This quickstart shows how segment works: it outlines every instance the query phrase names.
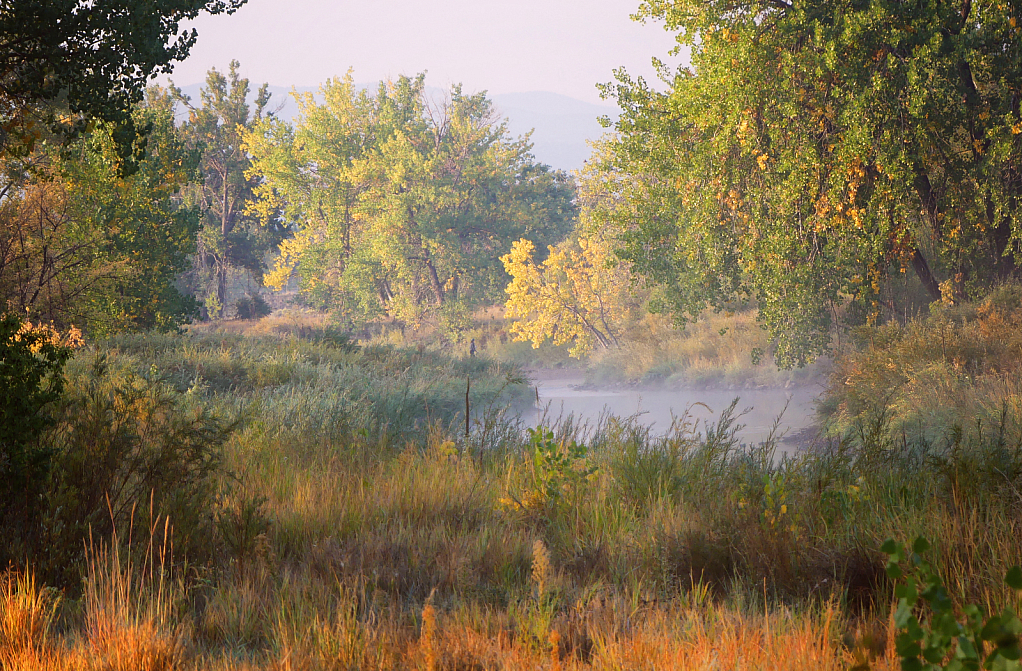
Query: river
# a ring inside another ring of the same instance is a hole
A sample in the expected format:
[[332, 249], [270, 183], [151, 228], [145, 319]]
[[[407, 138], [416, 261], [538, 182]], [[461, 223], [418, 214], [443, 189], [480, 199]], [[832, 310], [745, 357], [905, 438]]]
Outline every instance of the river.
[[607, 413], [622, 417], [637, 415], [640, 422], [650, 425], [653, 433], [662, 433], [669, 429], [673, 416], [681, 416], [688, 408], [689, 416], [701, 422], [715, 422], [721, 412], [737, 397], [739, 401], [736, 410], [743, 413], [737, 423], [744, 425], [737, 434], [743, 443], [758, 444], [766, 439], [779, 415], [778, 433], [789, 437], [810, 426], [815, 418], [815, 401], [821, 389], [817, 386], [786, 389], [775, 388], [730, 390], [688, 390], [593, 389], [585, 386], [582, 375], [573, 371], [536, 371], [531, 375], [533, 384], [538, 391], [538, 404], [522, 413], [525, 421], [531, 425], [538, 423], [545, 413], [547, 422], [571, 414], [578, 420], [594, 425]]

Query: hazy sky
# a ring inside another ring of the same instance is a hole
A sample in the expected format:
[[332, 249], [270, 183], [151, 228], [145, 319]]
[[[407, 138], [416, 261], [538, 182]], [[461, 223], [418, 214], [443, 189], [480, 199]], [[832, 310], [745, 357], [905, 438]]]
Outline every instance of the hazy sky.
[[667, 54], [676, 42], [659, 24], [640, 24], [628, 18], [637, 8], [638, 0], [406, 0], [251, 0], [234, 15], [203, 16], [194, 23], [200, 37], [189, 58], [176, 66], [172, 79], [179, 85], [201, 82], [210, 66], [225, 69], [232, 58], [240, 60], [243, 74], [256, 84], [313, 86], [353, 68], [356, 81], [365, 82], [427, 70], [429, 85], [442, 87], [461, 81], [469, 91], [487, 90], [493, 94], [541, 90], [556, 92], [591, 102], [601, 102], [594, 84], [611, 80], [613, 68], [625, 66], [631, 73], [653, 79], [652, 55], [676, 63]]

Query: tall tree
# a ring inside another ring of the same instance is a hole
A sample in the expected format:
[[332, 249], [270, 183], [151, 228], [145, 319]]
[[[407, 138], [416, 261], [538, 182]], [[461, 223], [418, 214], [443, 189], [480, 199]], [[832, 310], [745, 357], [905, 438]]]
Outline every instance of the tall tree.
[[646, 181], [645, 216], [625, 241], [624, 254], [639, 272], [668, 288], [669, 305], [680, 318], [751, 295], [758, 301], [760, 317], [774, 338], [780, 364], [798, 364], [827, 349], [832, 316], [837, 308], [870, 320], [882, 316], [882, 287], [896, 274], [911, 272], [933, 299], [955, 300], [1016, 273], [1022, 185], [1022, 37], [1018, 4], [990, 2], [858, 2], [851, 0], [738, 0], [706, 3], [693, 0], [648, 0], [639, 15], [663, 19], [691, 51], [691, 67], [680, 68], [663, 94], [621, 72], [617, 86], [606, 89], [622, 106], [614, 165]]
[[264, 255], [279, 239], [273, 238], [252, 203], [259, 180], [258, 176], [246, 174], [251, 165], [249, 156], [242, 146], [244, 134], [261, 122], [270, 95], [265, 84], [258, 90], [253, 111], [248, 102], [250, 90], [249, 80], [240, 76], [237, 60], [231, 62], [226, 75], [213, 68], [208, 72], [205, 86], [200, 93], [201, 105], [197, 107], [176, 87], [171, 89], [175, 98], [187, 107], [190, 115], [181, 128], [190, 146], [201, 152], [201, 178], [190, 193], [203, 212], [203, 228], [199, 236], [195, 260], [196, 291], [210, 316], [219, 317], [228, 305], [227, 275], [232, 267], [244, 268], [261, 281]]
[[375, 95], [356, 90], [350, 75], [343, 81], [330, 81], [322, 88], [322, 105], [309, 96], [300, 99], [302, 111], [294, 130], [279, 122], [268, 122], [248, 140], [256, 171], [263, 176], [266, 199], [279, 198], [296, 227], [294, 238], [283, 243], [277, 268], [266, 280], [279, 287], [297, 270], [307, 297], [357, 322], [384, 313], [413, 324], [426, 317], [436, 317], [454, 329], [472, 305], [483, 300], [497, 300], [505, 279], [498, 257], [509, 249], [511, 241], [524, 235], [554, 242], [569, 230], [574, 213], [573, 188], [566, 175], [534, 163], [527, 139], [511, 139], [484, 94], [467, 95], [457, 86], [439, 103], [426, 96], [423, 75], [381, 85]]

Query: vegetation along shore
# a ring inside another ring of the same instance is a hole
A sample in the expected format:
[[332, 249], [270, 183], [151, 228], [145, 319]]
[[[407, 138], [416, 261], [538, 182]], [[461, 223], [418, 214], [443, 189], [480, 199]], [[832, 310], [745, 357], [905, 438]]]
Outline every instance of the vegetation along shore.
[[[95, 3], [13, 1], [0, 12], [0, 671], [571, 670], [1021, 669], [1022, 541], [1022, 17], [1016, 2], [925, 3], [648, 0], [632, 9], [678, 38], [677, 69], [658, 62], [657, 84], [619, 69], [601, 92], [621, 108], [581, 169], [570, 174], [536, 160], [529, 135], [514, 136], [487, 94], [456, 84], [437, 90], [415, 71], [366, 87], [349, 71], [293, 96], [294, 116], [283, 118], [268, 86], [252, 87], [239, 62], [209, 73], [197, 96], [151, 81], [187, 57], [198, 35], [181, 27], [201, 14], [245, 12], [244, 0], [111, 0]], [[542, 409], [539, 386], [567, 375], [591, 390], [664, 392], [669, 420], [595, 406], [585, 416]], [[742, 397], [817, 398], [795, 441], [782, 444], [782, 421], [748, 434]]]

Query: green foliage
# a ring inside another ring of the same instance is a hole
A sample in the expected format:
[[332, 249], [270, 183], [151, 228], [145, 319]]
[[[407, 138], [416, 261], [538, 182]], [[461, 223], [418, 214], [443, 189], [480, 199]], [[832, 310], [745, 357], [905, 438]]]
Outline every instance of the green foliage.
[[[1001, 613], [985, 618], [981, 608], [974, 604], [968, 604], [957, 610], [940, 577], [923, 557], [930, 548], [930, 542], [919, 536], [910, 548], [889, 538], [881, 549], [888, 557], [886, 571], [891, 580], [898, 581], [895, 593], [898, 603], [893, 622], [899, 631], [895, 645], [905, 671], [957, 671], [987, 669], [1010, 671], [1020, 669], [1022, 623], [1013, 609], [1006, 606]], [[1008, 571], [1004, 583], [1017, 592], [1022, 592], [1022, 568], [1016, 566]], [[929, 621], [920, 622], [921, 607], [929, 608]]]
[[[683, 487], [682, 470], [687, 452], [696, 446], [695, 437], [675, 431], [679, 427], [677, 422], [670, 433], [676, 436], [680, 433], [680, 440], [651, 441], [648, 427], [640, 429], [631, 423], [613, 420], [608, 423], [604, 439], [620, 446], [620, 451], [609, 460], [615, 488], [622, 500], [638, 507], [648, 506], [661, 497], [674, 500], [678, 497]], [[687, 423], [684, 428], [691, 428]]]
[[78, 0], [19, 0], [6, 3], [0, 17], [0, 35], [4, 35], [4, 49], [0, 64], [0, 77], [5, 83], [0, 112], [3, 122], [0, 156], [29, 153], [40, 134], [37, 121], [63, 134], [76, 134], [95, 119], [114, 124], [118, 158], [140, 157], [135, 140], [135, 129], [141, 127], [130, 111], [142, 98], [148, 80], [158, 72], [170, 72], [172, 62], [186, 58], [198, 35], [194, 29], [179, 32], [181, 22], [193, 19], [203, 10], [213, 14], [232, 13], [246, 0], [118, 0], [100, 3], [83, 3]]
[[88, 255], [88, 272], [65, 279], [74, 297], [70, 304], [76, 309], [62, 318], [66, 321], [76, 316], [90, 335], [98, 336], [126, 330], [172, 330], [195, 314], [197, 304], [178, 290], [176, 282], [194, 248], [198, 225], [198, 211], [181, 203], [179, 191], [193, 176], [197, 156], [186, 147], [174, 125], [171, 101], [154, 89], [145, 106], [137, 109], [134, 116], [150, 128], [147, 154], [130, 177], [120, 177], [112, 164], [116, 149], [112, 131], [96, 132], [74, 146], [55, 165], [68, 193], [73, 229], [91, 238], [83, 253]]
[[260, 541], [265, 543], [273, 522], [266, 513], [266, 498], [242, 495], [233, 497], [227, 505], [221, 506], [216, 522], [216, 531], [230, 558], [234, 563], [239, 574], [245, 575], [247, 569], [258, 555]]
[[573, 440], [556, 440], [552, 431], [545, 427], [539, 425], [536, 429], [527, 428], [532, 454], [533, 489], [554, 506], [564, 500], [576, 497], [580, 489], [589, 478], [597, 472], [598, 468], [588, 462], [586, 447]]
[[237, 319], [257, 319], [268, 315], [273, 311], [263, 297], [259, 294], [253, 292], [238, 300], [236, 304]]
[[21, 176], [19, 186], [9, 192], [0, 207], [0, 300], [33, 318], [66, 329], [73, 325], [93, 336], [123, 330], [173, 329], [193, 314], [196, 305], [178, 291], [175, 283], [194, 247], [198, 212], [181, 204], [177, 192], [193, 175], [196, 157], [185, 148], [174, 127], [169, 101], [154, 92], [146, 106], [134, 109], [134, 118], [149, 128], [148, 151], [129, 177], [118, 174], [116, 140], [111, 126], [97, 126], [91, 134], [59, 149], [47, 145], [32, 157], [36, 164], [32, 174]]
[[5, 478], [23, 476], [28, 466], [24, 452], [53, 421], [44, 411], [45, 407], [59, 399], [64, 384], [62, 372], [65, 363], [71, 355], [71, 350], [53, 341], [51, 332], [26, 325], [17, 315], [8, 313], [0, 316], [0, 384], [5, 391], [0, 409], [0, 443], [3, 447], [3, 465]]
[[1018, 162], [1022, 152], [1022, 124], [1018, 103], [1022, 82], [1022, 41], [1017, 7], [1009, 3], [937, 3], [777, 2], [770, 0], [708, 3], [697, 0], [651, 0], [642, 4], [639, 16], [663, 20], [691, 53], [691, 65], [663, 75], [669, 88], [665, 93], [620, 71], [617, 85], [604, 88], [623, 108], [607, 169], [624, 171], [642, 182], [634, 194], [635, 226], [625, 227], [623, 254], [636, 271], [661, 288], [657, 300], [681, 319], [752, 296], [783, 366], [800, 365], [829, 349], [834, 316], [856, 322], [877, 320], [903, 272], [912, 271], [931, 299], [959, 300], [1015, 273], [1020, 229]]
[[276, 268], [264, 278], [267, 285], [281, 290], [297, 273], [303, 296], [314, 306], [332, 310], [354, 327], [384, 314], [414, 325], [434, 317], [446, 332], [454, 334], [464, 327], [468, 311], [482, 302], [497, 300], [506, 279], [498, 257], [510, 248], [511, 241], [526, 236], [553, 243], [567, 232], [575, 212], [572, 200], [575, 191], [567, 175], [534, 162], [526, 139], [512, 139], [484, 94], [467, 95], [456, 85], [442, 101], [432, 101], [426, 93], [424, 75], [381, 84], [375, 94], [357, 89], [349, 73], [345, 79], [328, 81], [320, 90], [321, 103], [310, 94], [298, 98], [301, 112], [294, 127], [275, 119], [267, 120], [246, 136], [246, 148], [253, 156], [252, 178], [259, 178], [260, 211], [293, 227], [294, 236], [281, 244]]
[[[15, 529], [23, 533], [29, 530], [37, 512], [38, 498], [49, 470], [52, 451], [41, 438], [44, 432], [54, 421], [47, 410], [60, 398], [64, 385], [62, 371], [72, 351], [54, 340], [50, 331], [32, 328], [14, 314], [2, 314], [0, 318], [0, 386], [4, 391], [0, 398], [0, 498], [5, 502], [0, 514], [0, 529]], [[1, 551], [0, 562], [5, 562]]]

